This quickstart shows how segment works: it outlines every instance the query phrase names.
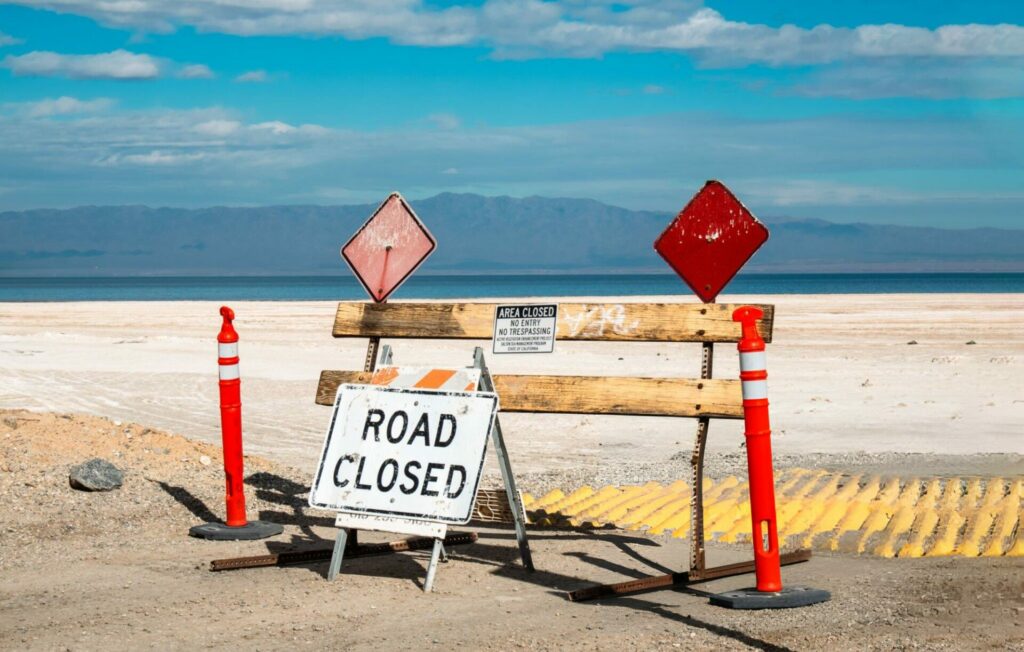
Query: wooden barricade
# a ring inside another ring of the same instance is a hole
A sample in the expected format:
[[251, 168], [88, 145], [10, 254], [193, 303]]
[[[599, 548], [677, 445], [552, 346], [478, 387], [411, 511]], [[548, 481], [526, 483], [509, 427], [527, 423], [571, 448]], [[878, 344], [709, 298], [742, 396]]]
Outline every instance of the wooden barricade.
[[[731, 320], [733, 311], [741, 305], [680, 303], [560, 303], [558, 313], [556, 339], [565, 341], [662, 342], [690, 342], [702, 345], [702, 373], [700, 378], [672, 378], [536, 375], [493, 375], [493, 381], [500, 398], [500, 411], [509, 412], [691, 417], [698, 421], [693, 460], [694, 515], [692, 519], [690, 581], [722, 576], [721, 569], [707, 568], [704, 562], [703, 504], [701, 493], [704, 445], [710, 418], [743, 419], [741, 384], [734, 369], [727, 379], [712, 379], [712, 356], [714, 343], [737, 343], [741, 337], [740, 324]], [[337, 338], [370, 337], [370, 357], [374, 354], [379, 338], [491, 340], [495, 303], [391, 303], [341, 302], [338, 307], [332, 335]], [[368, 383], [373, 372], [324, 370], [321, 374], [315, 402], [331, 406], [340, 383]], [[481, 517], [507, 512], [507, 503], [502, 507], [501, 492], [492, 492], [478, 500]], [[774, 312], [773, 305], [758, 305], [765, 315], [757, 328], [766, 342], [771, 342]], [[730, 569], [729, 574], [747, 571]]]

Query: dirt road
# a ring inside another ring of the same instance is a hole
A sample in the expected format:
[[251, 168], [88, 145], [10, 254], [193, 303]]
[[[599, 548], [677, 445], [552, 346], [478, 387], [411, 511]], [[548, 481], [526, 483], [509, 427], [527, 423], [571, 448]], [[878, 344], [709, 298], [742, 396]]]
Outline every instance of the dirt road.
[[[1024, 566], [1020, 559], [883, 559], [845, 555], [817, 555], [811, 562], [784, 569], [784, 582], [829, 589], [834, 600], [806, 609], [769, 612], [730, 611], [710, 606], [701, 591], [719, 591], [750, 584], [750, 577], [734, 578], [692, 588], [582, 604], [567, 602], [564, 591], [587, 585], [682, 569], [688, 557], [686, 542], [612, 530], [572, 531], [534, 530], [531, 534], [537, 573], [522, 571], [510, 531], [482, 529], [479, 543], [452, 549], [452, 560], [440, 568], [433, 595], [420, 591], [427, 554], [415, 553], [349, 560], [337, 582], [325, 581], [326, 565], [210, 573], [207, 563], [214, 558], [329, 545], [334, 531], [326, 514], [305, 512], [306, 473], [254, 457], [247, 459], [250, 513], [286, 524], [285, 535], [258, 543], [212, 543], [186, 537], [188, 527], [223, 512], [223, 479], [217, 448], [143, 427], [95, 417], [0, 412], [0, 570], [0, 648], [9, 649], [71, 650], [236, 648], [241, 649], [568, 649], [647, 650], [654, 649], [931, 650], [1000, 649], [1024, 650]], [[125, 486], [110, 493], [80, 493], [67, 487], [69, 466], [99, 454], [126, 470]], [[737, 561], [750, 555], [745, 546], [715, 546], [710, 551], [712, 563]]]

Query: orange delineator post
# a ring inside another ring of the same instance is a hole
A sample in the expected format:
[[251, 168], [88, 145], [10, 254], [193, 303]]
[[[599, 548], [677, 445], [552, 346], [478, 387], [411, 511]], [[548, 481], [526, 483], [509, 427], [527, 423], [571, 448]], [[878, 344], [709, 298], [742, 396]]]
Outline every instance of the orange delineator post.
[[252, 540], [280, 534], [283, 530], [282, 525], [257, 520], [249, 521], [246, 515], [242, 436], [240, 380], [238, 343], [239, 337], [233, 326], [235, 315], [231, 308], [224, 306], [219, 310], [223, 320], [218, 338], [218, 359], [223, 458], [226, 481], [226, 523], [207, 523], [190, 528], [190, 535], [215, 540]]
[[765, 342], [756, 329], [757, 321], [764, 317], [760, 309], [748, 306], [736, 310], [731, 317], [742, 324], [742, 337], [738, 344], [740, 362], [751, 509], [752, 532], [757, 590], [763, 592], [777, 592], [782, 589], [772, 462], [765, 348]]
[[764, 317], [762, 310], [751, 306], [745, 306], [733, 311], [732, 320], [741, 323], [741, 338], [738, 343], [745, 429], [756, 587], [728, 591], [710, 596], [710, 604], [737, 609], [774, 609], [806, 606], [830, 600], [830, 593], [825, 590], [796, 586], [782, 587], [780, 555], [778, 541], [771, 446], [765, 344], [757, 329], [757, 322]]
[[222, 434], [223, 457], [226, 480], [226, 501], [227, 513], [226, 524], [231, 527], [241, 527], [247, 524], [243, 479], [244, 475], [242, 443], [240, 382], [238, 347], [239, 337], [233, 326], [234, 311], [225, 306], [219, 310], [224, 322], [217, 337], [218, 343], [219, 385]]

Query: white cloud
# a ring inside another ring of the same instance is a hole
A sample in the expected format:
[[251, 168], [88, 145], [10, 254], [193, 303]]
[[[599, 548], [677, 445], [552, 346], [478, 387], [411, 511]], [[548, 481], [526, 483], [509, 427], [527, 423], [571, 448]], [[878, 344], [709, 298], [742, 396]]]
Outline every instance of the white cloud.
[[99, 98], [91, 100], [82, 100], [67, 96], [51, 99], [47, 99], [22, 104], [29, 116], [34, 117], [46, 117], [100, 112], [109, 109], [115, 102], [109, 98]]
[[459, 128], [461, 121], [458, 116], [448, 113], [436, 113], [428, 116], [428, 120], [436, 127], [442, 130], [453, 130]]
[[252, 125], [251, 129], [259, 131], [261, 130], [280, 135], [290, 133], [296, 131], [296, 127], [280, 121], [269, 121]]
[[11, 208], [97, 203], [140, 203], [186, 205], [299, 203], [329, 201], [322, 189], [345, 187], [345, 202], [370, 202], [397, 187], [410, 196], [424, 196], [445, 190], [517, 195], [581, 196], [637, 208], [678, 209], [706, 178], [721, 178], [759, 214], [890, 221], [983, 219], [990, 224], [1019, 225], [1024, 206], [1019, 180], [1024, 164], [1024, 136], [1011, 116], [972, 117], [937, 114], [926, 120], [848, 114], [814, 118], [756, 120], [692, 113], [513, 127], [464, 126], [451, 132], [424, 128], [415, 122], [399, 128], [359, 131], [273, 121], [250, 123], [234, 111], [213, 109], [104, 111], [41, 121], [20, 110], [0, 112], [0, 178], [19, 180], [4, 201]]
[[35, 51], [19, 56], [9, 55], [3, 59], [0, 65], [10, 69], [15, 75], [24, 76], [66, 77], [77, 79], [108, 79], [125, 80], [150, 79], [158, 77], [161, 71], [158, 60], [146, 54], [138, 54], [119, 49], [108, 53], [85, 55], [71, 55], [45, 51]]
[[666, 88], [662, 86], [653, 84], [647, 84], [642, 89], [642, 93], [650, 95], [658, 95], [666, 93]]
[[142, 154], [118, 154], [99, 162], [103, 165], [111, 165], [130, 164], [148, 166], [172, 166], [195, 163], [207, 158], [208, 154], [200, 152], [194, 153], [172, 152], [157, 150], [153, 150]]
[[438, 7], [423, 0], [269, 0], [208, 2], [204, 0], [139, 0], [97, 3], [91, 0], [19, 0], [22, 4], [89, 16], [109, 25], [140, 30], [171, 31], [184, 24], [204, 31], [243, 35], [339, 35], [350, 39], [385, 38], [397, 43], [441, 47], [467, 45], [491, 46], [500, 57], [522, 57], [548, 55], [597, 56], [608, 52], [664, 50], [690, 53], [709, 66], [728, 66], [758, 63], [773, 65], [801, 65], [865, 58], [902, 56], [951, 57], [1024, 57], [1024, 27], [1010, 24], [983, 25], [979, 24], [947, 25], [932, 29], [894, 24], [866, 25], [850, 28], [823, 24], [808, 28], [793, 25], [771, 26], [728, 19], [718, 12], [691, 0], [637, 0], [622, 2], [565, 0], [546, 2], [535, 0], [489, 0], [479, 6]]
[[0, 47], [21, 44], [23, 40], [12, 36], [0, 31]]
[[203, 64], [193, 64], [184, 66], [177, 72], [177, 77], [185, 79], [211, 79], [215, 77], [215, 75], [209, 67]]
[[990, 99], [1024, 97], [1024, 77], [1021, 60], [996, 61], [916, 59], [882, 59], [875, 61], [856, 62], [842, 66], [831, 65], [811, 72], [800, 81], [785, 89], [784, 92], [813, 97], [841, 97], [860, 100], [877, 98], [918, 97], [938, 100], [963, 97]]
[[241, 123], [235, 120], [215, 119], [197, 124], [193, 129], [197, 132], [206, 135], [224, 137], [236, 132], [241, 127]]
[[267, 72], [263, 70], [255, 70], [251, 71], [248, 71], [235, 77], [235, 82], [250, 83], [260, 83], [267, 82], [269, 79]]

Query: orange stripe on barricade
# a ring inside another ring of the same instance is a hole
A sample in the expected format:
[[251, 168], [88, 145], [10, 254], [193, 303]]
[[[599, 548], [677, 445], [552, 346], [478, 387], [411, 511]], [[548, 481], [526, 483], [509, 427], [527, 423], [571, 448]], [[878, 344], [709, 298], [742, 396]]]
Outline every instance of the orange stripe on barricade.
[[420, 388], [439, 389], [451, 378], [455, 375], [456, 370], [440, 369], [433, 369], [412, 386], [416, 388]]
[[395, 367], [384, 367], [375, 371], [371, 379], [370, 383], [374, 385], [389, 385], [393, 380], [399, 376], [399, 370]]

